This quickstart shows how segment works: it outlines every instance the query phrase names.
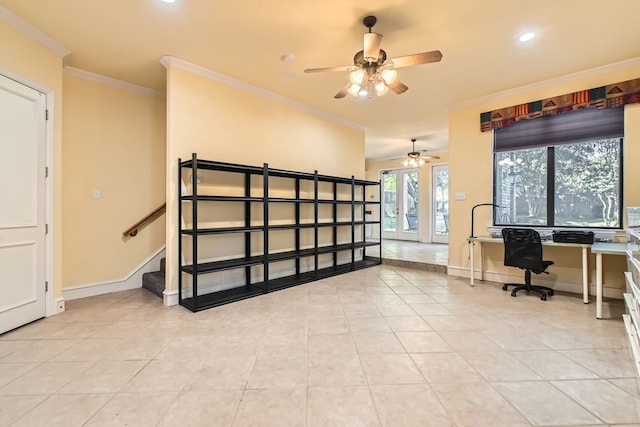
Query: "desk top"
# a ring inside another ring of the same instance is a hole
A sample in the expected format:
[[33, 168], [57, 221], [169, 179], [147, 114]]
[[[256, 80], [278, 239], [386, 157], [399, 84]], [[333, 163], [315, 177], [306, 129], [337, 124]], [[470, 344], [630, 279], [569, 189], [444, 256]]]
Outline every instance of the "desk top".
[[619, 242], [595, 242], [591, 248], [591, 253], [597, 253], [619, 255], [626, 255], [627, 243]]
[[[571, 243], [567, 243], [555, 242], [552, 240], [542, 240], [542, 245], [547, 246], [577, 247], [584, 248], [589, 248], [593, 246], [591, 244]], [[491, 243], [503, 243], [503, 239], [486, 236], [481, 236], [477, 237], [469, 237], [466, 239], [470, 242]], [[611, 253], [617, 253], [616, 251]]]
[[[543, 240], [542, 243], [545, 246], [556, 246], [590, 248], [592, 253], [597, 253], [619, 255], [626, 255], [627, 243], [621, 242], [595, 242], [592, 244], [566, 243], [556, 242], [552, 240]], [[503, 239], [486, 236], [481, 236], [477, 237], [468, 237], [467, 240], [471, 242], [490, 243], [503, 243]]]

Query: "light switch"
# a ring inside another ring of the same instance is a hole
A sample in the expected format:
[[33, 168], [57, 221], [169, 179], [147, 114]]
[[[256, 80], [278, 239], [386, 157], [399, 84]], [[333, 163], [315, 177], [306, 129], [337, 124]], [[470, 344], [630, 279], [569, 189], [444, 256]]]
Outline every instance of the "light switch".
[[99, 189], [93, 189], [93, 198], [96, 199], [100, 199], [101, 197], [101, 190]]
[[466, 194], [463, 192], [456, 192], [455, 195], [455, 200], [466, 200]]

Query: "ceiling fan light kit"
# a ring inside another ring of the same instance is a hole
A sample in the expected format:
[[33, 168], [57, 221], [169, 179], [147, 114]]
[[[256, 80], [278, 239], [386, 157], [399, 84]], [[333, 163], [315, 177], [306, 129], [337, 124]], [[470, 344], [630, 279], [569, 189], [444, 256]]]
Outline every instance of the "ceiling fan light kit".
[[407, 153], [407, 158], [401, 162], [406, 167], [420, 167], [427, 163], [429, 159], [434, 159], [436, 160], [440, 158], [437, 156], [422, 156], [421, 153], [415, 150], [415, 146], [416, 138], [411, 139], [413, 145], [411, 146], [413, 147], [411, 152]]
[[390, 89], [397, 94], [402, 94], [408, 90], [408, 86], [397, 80], [397, 68], [441, 61], [442, 55], [440, 51], [425, 52], [389, 59], [385, 51], [380, 48], [383, 35], [370, 31], [377, 21], [376, 16], [368, 16], [363, 19], [363, 25], [369, 29], [364, 35], [363, 49], [354, 55], [354, 66], [304, 69], [305, 73], [349, 71], [349, 81], [334, 97], [338, 99], [343, 98], [348, 94], [358, 97], [367, 97], [372, 98], [374, 93], [378, 96], [382, 96]]
[[[410, 167], [414, 168], [415, 167], [419, 167], [425, 164], [426, 163], [424, 159], [417, 157], [419, 158], [410, 158], [406, 159], [401, 163], [406, 167]], [[409, 153], [409, 155], [413, 154], [414, 153]], [[417, 153], [418, 155], [419, 157], [419, 153]]]

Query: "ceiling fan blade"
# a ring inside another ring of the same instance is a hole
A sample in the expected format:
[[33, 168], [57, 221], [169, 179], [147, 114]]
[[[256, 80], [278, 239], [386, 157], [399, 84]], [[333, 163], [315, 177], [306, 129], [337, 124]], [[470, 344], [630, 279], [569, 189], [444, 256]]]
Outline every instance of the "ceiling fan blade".
[[352, 84], [353, 83], [349, 82], [334, 96], [334, 98], [339, 99], [343, 98], [348, 94], [348, 90], [351, 88]]
[[442, 58], [442, 53], [438, 50], [434, 50], [436, 51], [424, 52], [395, 58], [391, 58], [395, 68], [405, 67], [422, 64], [428, 63], [439, 62]]
[[429, 160], [439, 160], [440, 158], [439, 156], [429, 155], [421, 155], [422, 158]]
[[386, 83], [384, 84], [397, 94], [401, 94], [407, 91], [408, 90], [408, 86], [401, 82], [396, 80], [390, 83]]
[[367, 62], [375, 62], [379, 59], [381, 41], [383, 36], [379, 34], [370, 32], [364, 34], [364, 57]]
[[351, 66], [343, 66], [341, 67], [333, 67], [319, 68], [315, 68], [305, 69], [304, 72], [307, 73], [330, 72], [334, 72], [351, 71], [355, 69], [357, 67]]

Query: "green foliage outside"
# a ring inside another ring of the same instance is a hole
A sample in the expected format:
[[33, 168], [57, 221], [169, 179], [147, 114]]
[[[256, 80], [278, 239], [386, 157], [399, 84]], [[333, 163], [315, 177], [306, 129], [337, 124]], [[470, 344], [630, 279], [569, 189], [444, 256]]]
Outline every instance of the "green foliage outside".
[[[562, 145], [555, 147], [555, 176], [554, 213], [556, 226], [619, 227], [620, 145], [618, 138]], [[535, 148], [499, 153], [496, 166], [497, 200], [501, 207], [498, 211], [500, 222], [507, 224], [536, 225], [547, 225], [547, 148]]]

